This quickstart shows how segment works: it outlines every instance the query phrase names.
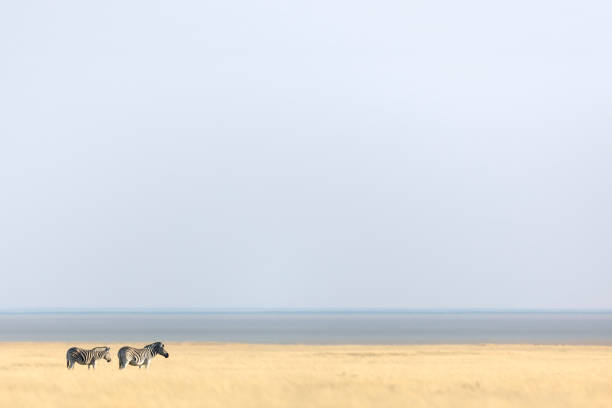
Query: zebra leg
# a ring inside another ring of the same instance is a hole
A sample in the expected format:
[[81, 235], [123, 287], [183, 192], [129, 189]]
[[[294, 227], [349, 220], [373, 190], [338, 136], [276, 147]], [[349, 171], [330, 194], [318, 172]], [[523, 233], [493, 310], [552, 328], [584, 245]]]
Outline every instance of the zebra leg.
[[145, 361], [145, 368], [148, 369], [149, 365], [149, 361], [151, 360], [147, 359]]
[[96, 367], [96, 362], [95, 359], [92, 363], [92, 367], [94, 371]]
[[126, 353], [124, 350], [120, 350], [118, 353], [119, 369], [122, 370], [126, 367], [129, 362], [129, 360], [126, 355]]

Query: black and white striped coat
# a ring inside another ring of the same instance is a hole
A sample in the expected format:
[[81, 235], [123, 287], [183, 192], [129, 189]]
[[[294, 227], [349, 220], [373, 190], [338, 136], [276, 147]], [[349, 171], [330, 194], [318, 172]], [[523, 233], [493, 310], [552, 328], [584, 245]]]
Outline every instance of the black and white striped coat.
[[119, 365], [119, 369], [125, 368], [127, 364], [141, 368], [144, 365], [147, 369], [151, 359], [155, 357], [158, 353], [168, 359], [169, 355], [161, 342], [157, 342], [148, 345], [141, 349], [139, 349], [127, 346], [123, 347], [118, 351]]
[[111, 362], [110, 347], [96, 347], [90, 350], [84, 349], [77, 347], [72, 347], [66, 352], [67, 368], [73, 370], [75, 362], [81, 365], [87, 365], [89, 370], [91, 366], [95, 369], [97, 360], [104, 358], [107, 362]]

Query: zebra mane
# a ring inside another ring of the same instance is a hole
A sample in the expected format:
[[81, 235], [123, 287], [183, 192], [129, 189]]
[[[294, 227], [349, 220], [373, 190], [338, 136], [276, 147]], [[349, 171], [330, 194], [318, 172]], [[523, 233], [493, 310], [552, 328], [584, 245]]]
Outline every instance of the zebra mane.
[[102, 346], [98, 346], [100, 347], [95, 347], [91, 350], [96, 351], [106, 351], [111, 349], [108, 347]]
[[156, 355], [160, 353], [160, 349], [162, 345], [162, 343], [160, 342], [155, 342], [144, 347], [149, 350], [150, 350], [153, 355]]

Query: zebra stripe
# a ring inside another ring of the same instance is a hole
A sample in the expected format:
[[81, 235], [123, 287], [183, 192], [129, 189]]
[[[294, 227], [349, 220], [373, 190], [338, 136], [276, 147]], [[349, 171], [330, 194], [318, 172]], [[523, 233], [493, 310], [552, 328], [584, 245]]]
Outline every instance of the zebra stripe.
[[75, 362], [81, 365], [87, 365], [89, 370], [91, 366], [95, 369], [97, 360], [104, 358], [107, 362], [111, 362], [110, 352], [110, 347], [96, 347], [90, 350], [84, 349], [77, 347], [72, 347], [66, 352], [67, 368], [73, 370]]
[[168, 359], [169, 355], [161, 342], [157, 342], [148, 345], [141, 349], [139, 349], [127, 346], [123, 347], [118, 351], [119, 365], [119, 369], [124, 369], [127, 364], [141, 368], [144, 365], [147, 369], [151, 359], [155, 357], [158, 353]]

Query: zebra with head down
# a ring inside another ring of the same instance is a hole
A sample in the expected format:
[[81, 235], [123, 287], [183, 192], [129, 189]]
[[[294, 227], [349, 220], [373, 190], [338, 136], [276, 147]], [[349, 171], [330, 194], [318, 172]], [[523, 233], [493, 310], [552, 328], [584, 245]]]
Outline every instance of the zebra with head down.
[[108, 362], [111, 362], [110, 351], [110, 347], [96, 347], [90, 350], [84, 349], [77, 347], [72, 347], [66, 352], [67, 368], [73, 370], [75, 362], [81, 365], [87, 365], [89, 370], [91, 366], [95, 369], [97, 360], [104, 359]]
[[151, 359], [155, 357], [158, 353], [168, 359], [169, 355], [161, 342], [157, 342], [150, 344], [141, 349], [139, 349], [127, 346], [123, 347], [118, 351], [119, 365], [119, 369], [125, 368], [127, 364], [141, 368], [144, 365], [147, 369]]

